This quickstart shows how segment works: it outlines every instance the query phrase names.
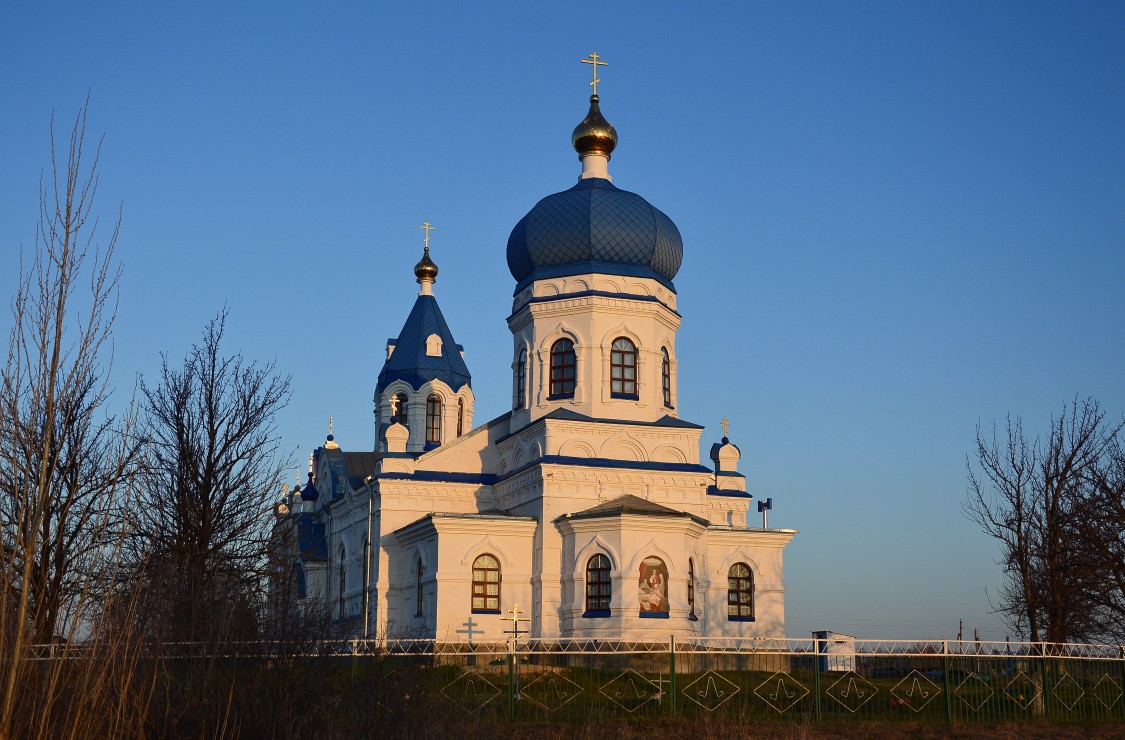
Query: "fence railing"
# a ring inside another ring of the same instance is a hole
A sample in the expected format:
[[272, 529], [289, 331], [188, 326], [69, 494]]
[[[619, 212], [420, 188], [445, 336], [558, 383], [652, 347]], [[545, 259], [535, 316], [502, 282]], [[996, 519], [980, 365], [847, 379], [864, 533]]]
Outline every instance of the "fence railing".
[[[238, 642], [221, 644], [173, 643], [145, 646], [140, 653], [167, 660], [201, 657], [250, 661], [270, 669], [301, 660], [347, 659], [358, 681], [369, 674], [388, 708], [398, 706], [400, 697], [423, 696], [470, 714], [522, 719], [595, 720], [600, 717], [728, 715], [739, 720], [774, 718], [840, 720], [853, 718], [947, 722], [1043, 720], [1055, 722], [1125, 721], [1125, 650], [1115, 645], [919, 640], [881, 640], [829, 641], [806, 638], [669, 638], [664, 640], [586, 639], [533, 639], [520, 642], [451, 642], [428, 639], [360, 639]], [[94, 647], [86, 645], [37, 645], [31, 655], [38, 660], [82, 660]]]

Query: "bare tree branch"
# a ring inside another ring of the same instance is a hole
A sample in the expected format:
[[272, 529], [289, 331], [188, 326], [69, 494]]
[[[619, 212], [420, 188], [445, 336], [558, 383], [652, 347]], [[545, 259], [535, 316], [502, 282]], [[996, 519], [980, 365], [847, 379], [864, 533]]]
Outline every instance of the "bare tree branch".
[[248, 362], [239, 354], [224, 357], [221, 346], [228, 313], [225, 309], [206, 328], [201, 342], [190, 349], [181, 367], [172, 367], [165, 356], [159, 381], [152, 386], [142, 381], [147, 446], [142, 491], [143, 502], [132, 525], [136, 546], [134, 552], [151, 598], [145, 600], [152, 629], [160, 636], [176, 639], [213, 639], [234, 624], [229, 618], [231, 609], [249, 609], [250, 593], [259, 594], [267, 566], [273, 496], [287, 462], [279, 453], [276, 414], [288, 401], [290, 379], [275, 375], [275, 364]]
[[1106, 595], [1110, 585], [1106, 580], [1116, 570], [1124, 571], [1108, 561], [1112, 552], [1125, 552], [1114, 544], [1122, 528], [1112, 520], [1112, 507], [1105, 492], [1115, 487], [1106, 472], [1121, 444], [1121, 425], [1109, 425], [1096, 399], [1076, 400], [1051, 420], [1048, 436], [1028, 441], [1019, 418], [1009, 418], [1005, 438], [999, 436], [995, 425], [987, 438], [977, 429], [975, 456], [967, 457], [968, 495], [963, 505], [966, 515], [981, 526], [981, 530], [998, 541], [1005, 579], [993, 607], [1018, 634], [1030, 639], [1057, 642], [1105, 638], [1121, 628], [1114, 627]]
[[130, 477], [137, 446], [125, 432], [130, 423], [130, 410], [118, 419], [106, 413], [111, 352], [109, 340], [116, 314], [120, 268], [113, 259], [121, 222], [120, 212], [106, 240], [101, 243], [93, 210], [98, 181], [100, 142], [87, 163], [85, 144], [88, 99], [70, 131], [65, 160], [60, 166], [53, 119], [51, 126], [51, 172], [49, 181], [40, 180], [39, 224], [29, 266], [20, 255], [18, 288], [11, 305], [13, 317], [6, 362], [0, 372], [0, 642], [4, 658], [0, 736], [9, 732], [27, 643], [66, 640], [91, 627], [92, 596], [114, 547], [108, 512], [116, 490]]

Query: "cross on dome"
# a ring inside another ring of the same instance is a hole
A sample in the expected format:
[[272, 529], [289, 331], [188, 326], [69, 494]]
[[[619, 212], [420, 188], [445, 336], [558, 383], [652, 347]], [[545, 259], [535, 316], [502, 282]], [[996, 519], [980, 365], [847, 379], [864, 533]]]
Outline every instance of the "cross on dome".
[[597, 76], [597, 66], [608, 66], [606, 62], [600, 60], [600, 58], [596, 51], [589, 55], [590, 59], [582, 59], [580, 62], [592, 65], [592, 80], [589, 84], [592, 88], [592, 94], [597, 97], [597, 84], [601, 81]]
[[436, 227], [432, 226], [428, 221], [418, 227], [425, 230], [424, 243], [424, 247], [428, 252], [428, 245], [430, 236], [429, 233], [432, 230], [436, 230]]
[[437, 229], [427, 221], [418, 227], [425, 231], [424, 242], [424, 252], [421, 260], [416, 264], [414, 271], [418, 282], [422, 287], [420, 295], [432, 295], [432, 287], [438, 273], [438, 268], [429, 255], [429, 249], [430, 231]]

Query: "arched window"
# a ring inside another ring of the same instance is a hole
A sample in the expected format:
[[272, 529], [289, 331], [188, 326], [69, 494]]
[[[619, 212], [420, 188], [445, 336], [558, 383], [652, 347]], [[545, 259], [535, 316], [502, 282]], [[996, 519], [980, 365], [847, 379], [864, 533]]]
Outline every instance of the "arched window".
[[669, 354], [666, 348], [661, 348], [662, 360], [662, 368], [661, 372], [662, 378], [662, 382], [663, 402], [666, 407], [672, 408], [671, 380], [671, 364]]
[[471, 608], [472, 612], [492, 612], [499, 613], [500, 607], [500, 589], [501, 577], [499, 561], [491, 554], [484, 554], [477, 557], [474, 561], [472, 569], [472, 597]]
[[408, 399], [405, 393], [400, 393], [391, 398], [392, 405], [391, 414], [396, 421], [404, 426], [409, 426], [408, 417]]
[[740, 562], [731, 566], [728, 572], [728, 621], [752, 621], [754, 617], [753, 590], [753, 577], [749, 565]]
[[424, 571], [421, 559], [417, 560], [416, 579], [416, 617], [423, 617], [423, 581]]
[[346, 552], [344, 547], [341, 547], [339, 554], [338, 583], [338, 610], [340, 619], [344, 618], [345, 614], [345, 607], [344, 594], [346, 587]]
[[513, 409], [520, 409], [524, 407], [525, 403], [527, 371], [527, 353], [526, 349], [521, 349], [517, 362], [515, 395], [513, 401]]
[[440, 397], [436, 394], [432, 394], [427, 398], [426, 415], [426, 441], [427, 445], [436, 446], [441, 444], [441, 421], [442, 405]]
[[597, 554], [589, 559], [586, 568], [586, 597], [585, 602], [586, 616], [609, 616], [612, 593], [612, 585], [610, 563], [608, 557], [603, 554]]
[[638, 591], [640, 615], [644, 617], [667, 616], [669, 605], [668, 593], [667, 588], [669, 579], [667, 566], [659, 557], [649, 556], [642, 560], [639, 568]]
[[564, 398], [573, 397], [575, 389], [576, 367], [576, 359], [573, 342], [568, 339], [560, 339], [553, 344], [550, 353], [550, 398]]
[[456, 434], [458, 438], [464, 434], [464, 425], [465, 403], [463, 398], [458, 398], [457, 425]]
[[636, 367], [637, 355], [635, 345], [628, 338], [620, 337], [613, 342], [611, 350], [611, 395], [633, 397], [637, 396]]
[[696, 616], [695, 603], [695, 581], [694, 560], [689, 558], [688, 567], [688, 583], [687, 598], [689, 609], [689, 616], [692, 617]]

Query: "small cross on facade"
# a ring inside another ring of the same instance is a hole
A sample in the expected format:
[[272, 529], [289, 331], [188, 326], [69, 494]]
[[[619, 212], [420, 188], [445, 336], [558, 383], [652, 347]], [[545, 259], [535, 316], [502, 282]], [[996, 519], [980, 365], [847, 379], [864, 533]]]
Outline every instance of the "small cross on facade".
[[592, 64], [592, 80], [589, 84], [593, 89], [592, 95], [597, 95], [597, 84], [601, 81], [597, 76], [597, 66], [607, 66], [606, 62], [600, 60], [600, 58], [596, 51], [589, 55], [590, 59], [579, 60], [583, 63]]
[[424, 246], [428, 251], [428, 244], [431, 230], [436, 230], [436, 227], [433, 227], [428, 221], [423, 223], [419, 228], [425, 229]]
[[464, 624], [467, 629], [460, 630], [456, 630], [456, 633], [466, 635], [468, 644], [472, 646], [474, 635], [480, 635], [484, 631], [473, 628], [480, 627], [479, 623], [475, 622], [470, 615], [468, 620]]

